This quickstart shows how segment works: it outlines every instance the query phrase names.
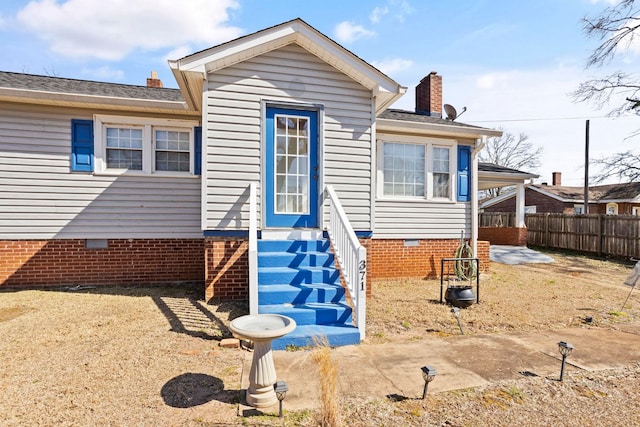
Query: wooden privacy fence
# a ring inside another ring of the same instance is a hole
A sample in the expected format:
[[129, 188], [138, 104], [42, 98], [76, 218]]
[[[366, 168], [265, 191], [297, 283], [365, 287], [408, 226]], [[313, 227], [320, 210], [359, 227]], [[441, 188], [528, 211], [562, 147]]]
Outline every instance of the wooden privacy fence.
[[[582, 215], [559, 214], [553, 213], [525, 214], [525, 222], [527, 229], [527, 244], [533, 245], [595, 253], [605, 255], [640, 258], [640, 216], [600, 215], [596, 214]], [[480, 226], [490, 227], [494, 226], [513, 227], [515, 222], [515, 213], [481, 213], [479, 222]]]

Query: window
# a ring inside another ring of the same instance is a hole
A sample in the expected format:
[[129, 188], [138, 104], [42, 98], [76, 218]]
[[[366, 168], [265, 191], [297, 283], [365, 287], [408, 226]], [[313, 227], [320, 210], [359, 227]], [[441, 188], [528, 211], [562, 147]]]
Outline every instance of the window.
[[425, 146], [416, 144], [384, 143], [384, 158], [383, 163], [384, 177], [383, 194], [386, 196], [401, 197], [424, 197], [425, 169]]
[[119, 169], [142, 170], [142, 156], [143, 152], [142, 141], [142, 128], [126, 128], [106, 127], [106, 164], [108, 169]]
[[423, 199], [445, 200], [450, 201], [454, 200], [454, 180], [452, 173], [457, 170], [455, 165], [457, 160], [455, 146], [455, 141], [448, 141], [431, 138], [414, 138], [397, 136], [393, 142], [381, 141], [378, 145], [379, 161], [378, 174], [380, 185], [378, 191], [379, 197], [388, 198]]
[[606, 206], [606, 214], [609, 215], [618, 215], [618, 204], [616, 203], [607, 203]]
[[640, 207], [632, 207], [632, 215], [636, 216], [640, 216]]
[[199, 141], [195, 141], [195, 137], [199, 135], [197, 123], [181, 120], [167, 120], [131, 117], [95, 116], [94, 124], [95, 144], [95, 157], [96, 173], [132, 173], [163, 174], [199, 174], [198, 156], [200, 152]]
[[190, 133], [185, 131], [165, 130], [155, 130], [155, 170], [162, 171], [190, 172]]
[[450, 163], [449, 155], [450, 151], [449, 148], [443, 147], [433, 147], [433, 198], [450, 198], [451, 193], [450, 190], [450, 176], [449, 161]]
[[576, 204], [574, 206], [574, 214], [579, 215], [584, 214], [584, 205], [580, 205]]

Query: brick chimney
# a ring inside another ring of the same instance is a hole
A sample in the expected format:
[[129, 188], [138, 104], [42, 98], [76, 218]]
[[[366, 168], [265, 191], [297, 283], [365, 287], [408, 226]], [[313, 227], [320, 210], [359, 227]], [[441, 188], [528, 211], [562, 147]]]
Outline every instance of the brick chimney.
[[432, 71], [431, 73], [422, 79], [416, 87], [416, 104], [415, 111], [419, 114], [429, 115], [435, 117], [442, 117], [442, 76], [437, 75], [436, 71]]
[[163, 84], [161, 80], [159, 79], [158, 78], [156, 70], [151, 72], [151, 77], [146, 79], [146, 86], [148, 87], [159, 88], [163, 88]]
[[561, 186], [561, 172], [553, 172], [552, 175], [552, 185], [555, 186]]

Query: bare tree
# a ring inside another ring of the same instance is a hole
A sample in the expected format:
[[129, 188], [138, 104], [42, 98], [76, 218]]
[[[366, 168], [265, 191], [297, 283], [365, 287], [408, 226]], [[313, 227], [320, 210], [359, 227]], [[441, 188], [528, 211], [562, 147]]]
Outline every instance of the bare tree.
[[[519, 170], [535, 171], [540, 167], [543, 148], [532, 143], [527, 135], [520, 133], [517, 137], [513, 134], [505, 131], [502, 136], [489, 139], [485, 147], [479, 154], [479, 161]], [[494, 197], [499, 195], [503, 192], [505, 188], [496, 188], [487, 190], [485, 195]]]
[[[632, 44], [640, 42], [637, 30], [640, 29], [640, 10], [637, 6], [635, 0], [621, 0], [617, 5], [605, 8], [601, 14], [594, 18], [583, 17], [583, 30], [587, 36], [598, 39], [600, 43], [593, 51], [587, 60], [587, 67], [599, 67], [609, 62], [621, 51], [627, 50]], [[617, 104], [610, 113], [615, 116], [631, 111], [640, 114], [640, 74], [621, 71], [617, 71], [601, 78], [591, 79], [580, 84], [577, 90], [573, 92], [573, 96], [576, 101], [589, 101], [601, 108], [610, 103]]]
[[[614, 6], [605, 8], [601, 14], [594, 18], [583, 17], [583, 29], [587, 36], [597, 38], [600, 42], [587, 59], [587, 67], [599, 67], [609, 62], [619, 53], [626, 51], [634, 44], [639, 43], [640, 31], [640, 9], [634, 0], [622, 0]], [[610, 111], [610, 115], [620, 115], [631, 112], [640, 115], [640, 74], [623, 71], [617, 71], [603, 77], [582, 82], [573, 94], [575, 100], [580, 102], [589, 101], [601, 108], [611, 104], [614, 108]], [[600, 172], [593, 177], [593, 181], [597, 183], [610, 178], [617, 178], [621, 181], [640, 181], [640, 155], [637, 151], [629, 150], [593, 160], [594, 165], [599, 166]], [[631, 136], [638, 136], [638, 131]]]
[[593, 163], [600, 167], [601, 172], [592, 177], [594, 182], [602, 182], [610, 178], [616, 178], [622, 182], [640, 182], [640, 153], [629, 151], [618, 153], [608, 157], [596, 159]]

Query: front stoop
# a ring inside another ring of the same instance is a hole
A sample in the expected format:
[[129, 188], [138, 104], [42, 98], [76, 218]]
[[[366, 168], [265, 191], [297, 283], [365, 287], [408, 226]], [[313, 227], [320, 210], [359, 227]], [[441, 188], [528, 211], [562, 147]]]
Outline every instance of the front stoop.
[[324, 342], [330, 346], [342, 346], [360, 343], [360, 335], [352, 320], [352, 308], [346, 304], [345, 290], [340, 284], [340, 275], [334, 264], [334, 256], [330, 251], [329, 241], [325, 239], [318, 240], [258, 240], [258, 313], [282, 314], [292, 318], [297, 322], [297, 327], [292, 333], [273, 341], [272, 348], [278, 350], [294, 347], [305, 347]]

